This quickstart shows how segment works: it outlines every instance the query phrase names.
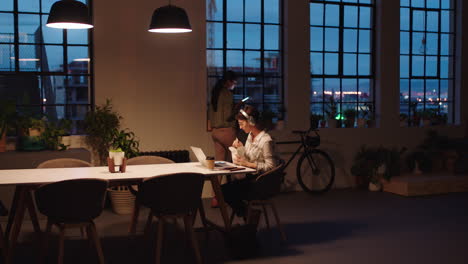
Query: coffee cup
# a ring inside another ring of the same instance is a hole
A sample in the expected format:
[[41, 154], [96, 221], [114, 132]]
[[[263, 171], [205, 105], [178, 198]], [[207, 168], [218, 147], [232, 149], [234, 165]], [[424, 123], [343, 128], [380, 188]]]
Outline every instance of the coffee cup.
[[213, 162], [215, 162], [214, 157], [210, 157], [210, 156], [206, 158], [205, 164], [208, 169], [213, 170], [214, 168], [215, 163]]

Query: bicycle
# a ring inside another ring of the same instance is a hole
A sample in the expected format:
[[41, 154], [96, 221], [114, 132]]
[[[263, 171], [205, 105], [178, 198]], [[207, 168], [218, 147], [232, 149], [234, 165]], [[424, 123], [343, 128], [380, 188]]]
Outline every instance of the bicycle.
[[[288, 144], [300, 144], [298, 148], [290, 158], [285, 165], [285, 169], [300, 152], [303, 148], [304, 150], [297, 163], [296, 174], [298, 181], [303, 190], [311, 194], [319, 194], [327, 192], [333, 185], [335, 174], [335, 169], [334, 162], [327, 153], [317, 148], [320, 144], [320, 135], [318, 134], [318, 130], [312, 128], [306, 131], [292, 131], [292, 133], [300, 135], [301, 139], [300, 141], [288, 141], [276, 142], [277, 145]], [[309, 134], [312, 130], [315, 134], [315, 136], [310, 136]]]

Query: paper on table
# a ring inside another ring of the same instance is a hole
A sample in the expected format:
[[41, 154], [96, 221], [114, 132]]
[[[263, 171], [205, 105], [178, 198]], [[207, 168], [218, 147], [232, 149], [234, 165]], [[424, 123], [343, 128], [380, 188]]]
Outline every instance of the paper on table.
[[229, 149], [231, 152], [233, 162], [236, 157], [236, 155], [242, 157], [244, 156], [245, 152], [245, 148], [242, 146], [241, 146], [237, 148], [231, 146], [230, 148], [229, 146]]

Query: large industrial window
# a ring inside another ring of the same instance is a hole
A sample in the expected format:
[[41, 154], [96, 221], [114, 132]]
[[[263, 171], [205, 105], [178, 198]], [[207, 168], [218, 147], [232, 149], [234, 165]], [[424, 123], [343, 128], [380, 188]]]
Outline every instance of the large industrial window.
[[321, 119], [335, 120], [333, 124], [329, 121], [328, 127], [342, 126], [354, 127], [356, 118], [362, 117], [372, 121], [374, 117], [374, 87], [373, 50], [374, 9], [373, 0], [341, 0], [328, 1], [310, 0], [310, 57], [311, 91], [311, 103], [310, 110], [312, 115]]
[[[45, 27], [51, 5], [57, 0], [1, 0], [0, 9], [0, 98], [15, 101], [20, 114], [37, 116], [44, 115], [50, 119], [68, 119], [73, 121], [73, 133], [80, 133], [84, 117], [93, 102], [91, 60], [91, 35], [89, 30], [64, 30]], [[90, 1], [80, 0], [91, 7]]]
[[248, 103], [254, 105], [264, 112], [269, 112], [277, 118], [282, 118], [284, 113], [283, 102], [282, 35], [282, 0], [207, 0], [206, 4], [207, 22], [207, 49], [208, 95], [218, 79], [222, 77], [224, 71], [229, 70], [236, 72], [239, 76], [237, 87], [234, 91], [234, 97], [237, 102], [248, 95], [251, 99]]
[[400, 120], [401, 125], [419, 126], [423, 124], [430, 125], [452, 123], [454, 119], [454, 77], [455, 25], [454, 21], [455, 11], [455, 1], [449, 0], [400, 0], [401, 19], [400, 24], [401, 31], [400, 36]]

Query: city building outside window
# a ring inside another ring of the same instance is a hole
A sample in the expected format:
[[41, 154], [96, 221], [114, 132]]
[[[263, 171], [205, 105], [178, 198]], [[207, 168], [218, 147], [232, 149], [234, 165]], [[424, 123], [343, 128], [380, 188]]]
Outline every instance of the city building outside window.
[[340, 1], [324, 0], [311, 0], [309, 5], [310, 9], [310, 49], [311, 103], [310, 107], [311, 119], [315, 126], [320, 119], [320, 126], [337, 127], [360, 127], [373, 126], [375, 122], [374, 100], [375, 96], [374, 89], [374, 57], [373, 53], [374, 47], [374, 4], [372, 0], [344, 0]]
[[455, 42], [455, 1], [451, 0], [400, 0], [400, 126], [442, 125], [454, 122], [455, 112], [454, 97]]
[[[16, 101], [17, 111], [22, 115], [38, 117], [44, 116], [52, 120], [69, 119], [73, 124], [72, 133], [82, 133], [83, 120], [93, 101], [92, 84], [93, 74], [91, 70], [91, 35], [89, 30], [65, 30], [46, 27], [47, 18], [51, 7], [55, 0], [2, 0], [0, 6], [0, 97], [5, 100]], [[90, 1], [79, 0], [91, 7]]]
[[207, 26], [207, 59], [208, 85], [207, 90], [209, 95], [212, 88], [218, 79], [222, 77], [224, 71], [231, 70], [239, 75], [237, 87], [234, 91], [234, 98], [236, 102], [248, 96], [251, 98], [247, 103], [256, 106], [259, 110], [272, 115], [275, 120], [282, 118], [284, 114], [283, 79], [282, 34], [282, 0], [206, 0]]

